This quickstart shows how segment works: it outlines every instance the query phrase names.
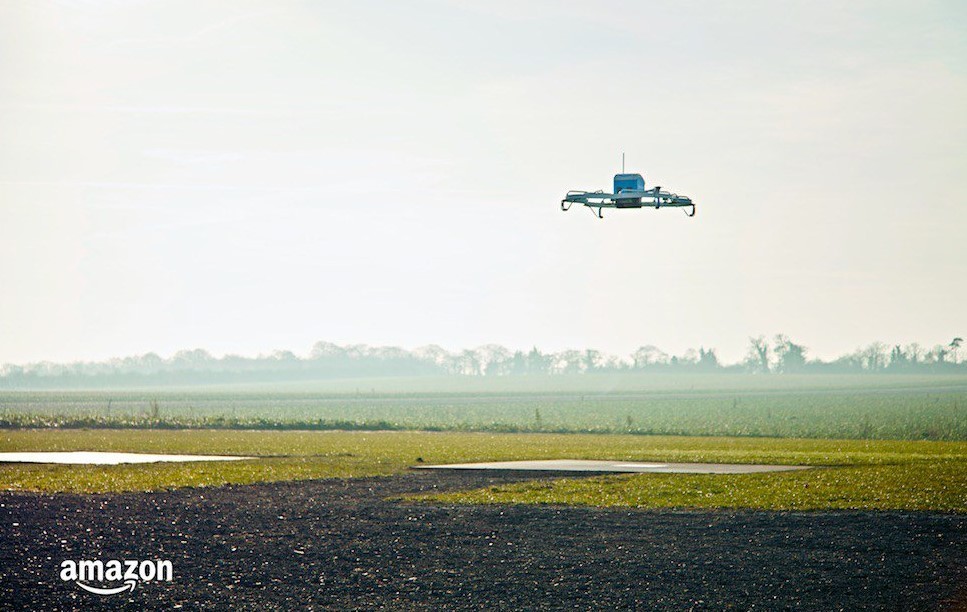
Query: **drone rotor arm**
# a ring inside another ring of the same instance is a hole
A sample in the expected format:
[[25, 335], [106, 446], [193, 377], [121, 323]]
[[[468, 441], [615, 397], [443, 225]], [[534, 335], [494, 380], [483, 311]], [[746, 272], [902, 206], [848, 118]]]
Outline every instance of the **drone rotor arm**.
[[[618, 193], [607, 193], [602, 190], [594, 191], [575, 190], [569, 191], [561, 202], [561, 208], [565, 211], [569, 210], [573, 204], [579, 204], [590, 209], [592, 213], [599, 218], [603, 218], [602, 212], [604, 208], [640, 208], [646, 206], [655, 208], [670, 207], [683, 208], [687, 217], [694, 217], [696, 213], [696, 207], [691, 198], [666, 191], [662, 191], [661, 187], [657, 186], [646, 190], [622, 190]], [[628, 205], [632, 201], [636, 205]]]

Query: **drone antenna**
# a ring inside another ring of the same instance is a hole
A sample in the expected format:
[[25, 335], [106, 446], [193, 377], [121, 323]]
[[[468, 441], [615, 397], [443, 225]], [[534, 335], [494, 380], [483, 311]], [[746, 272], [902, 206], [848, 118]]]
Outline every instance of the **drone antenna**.
[[622, 152], [622, 174], [626, 173], [625, 172], [625, 154], [626, 153]]

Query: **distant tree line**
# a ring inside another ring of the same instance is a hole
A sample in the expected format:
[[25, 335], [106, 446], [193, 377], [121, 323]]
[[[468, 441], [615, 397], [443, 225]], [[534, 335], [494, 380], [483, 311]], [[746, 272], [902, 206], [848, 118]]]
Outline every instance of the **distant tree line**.
[[722, 364], [712, 348], [689, 349], [680, 355], [671, 355], [652, 345], [642, 346], [626, 358], [591, 349], [553, 352], [510, 350], [495, 343], [453, 353], [433, 344], [410, 351], [396, 347], [344, 346], [318, 341], [306, 358], [286, 350], [255, 357], [232, 355], [216, 358], [203, 349], [179, 351], [167, 360], [154, 353], [99, 362], [79, 362], [64, 364], [47, 362], [0, 366], [0, 388], [101, 387], [291, 381], [320, 379], [439, 375], [486, 376], [552, 375], [630, 372], [747, 372], [761, 374], [830, 373], [967, 373], [967, 360], [961, 361], [962, 337], [927, 349], [916, 343], [903, 346], [877, 342], [831, 361], [808, 358], [807, 348], [782, 334], [770, 340], [763, 336], [750, 338], [747, 356], [740, 363]]
[[890, 346], [881, 342], [874, 343], [831, 361], [811, 360], [807, 358], [807, 348], [780, 334], [775, 337], [772, 343], [762, 336], [751, 338], [748, 352], [742, 365], [750, 372], [765, 373], [842, 372], [944, 373], [967, 372], [967, 361], [961, 363], [959, 354], [963, 343], [962, 337], [955, 337], [947, 344], [938, 344], [929, 350], [917, 343]]

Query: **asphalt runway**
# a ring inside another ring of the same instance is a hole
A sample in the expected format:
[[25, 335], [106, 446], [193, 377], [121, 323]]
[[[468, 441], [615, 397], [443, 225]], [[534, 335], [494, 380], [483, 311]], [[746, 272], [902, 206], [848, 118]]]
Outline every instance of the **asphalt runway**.
[[[967, 580], [967, 516], [920, 513], [874, 512], [650, 511], [535, 506], [433, 506], [402, 503], [391, 498], [407, 492], [452, 490], [546, 477], [544, 473], [424, 470], [394, 477], [186, 489], [167, 492], [79, 496], [5, 492], [0, 497], [0, 608], [9, 609], [394, 609], [686, 609], [911, 610], [964, 609]], [[63, 560], [170, 560], [174, 571], [173, 581], [141, 581], [133, 591], [109, 596], [91, 594], [59, 576]]]

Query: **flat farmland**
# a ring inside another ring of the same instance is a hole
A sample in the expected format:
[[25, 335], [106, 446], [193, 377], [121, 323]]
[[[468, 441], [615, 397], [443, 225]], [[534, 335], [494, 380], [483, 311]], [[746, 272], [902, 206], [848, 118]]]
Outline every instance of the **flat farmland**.
[[681, 435], [796, 437], [819, 438], [967, 440], [967, 377], [952, 376], [848, 375], [822, 376], [756, 376], [741, 374], [659, 375], [618, 375], [418, 378], [324, 381], [310, 383], [178, 388], [41, 391], [0, 390], [0, 424], [7, 427], [194, 427], [316, 429], [388, 429], [517, 432], [570, 432]]

